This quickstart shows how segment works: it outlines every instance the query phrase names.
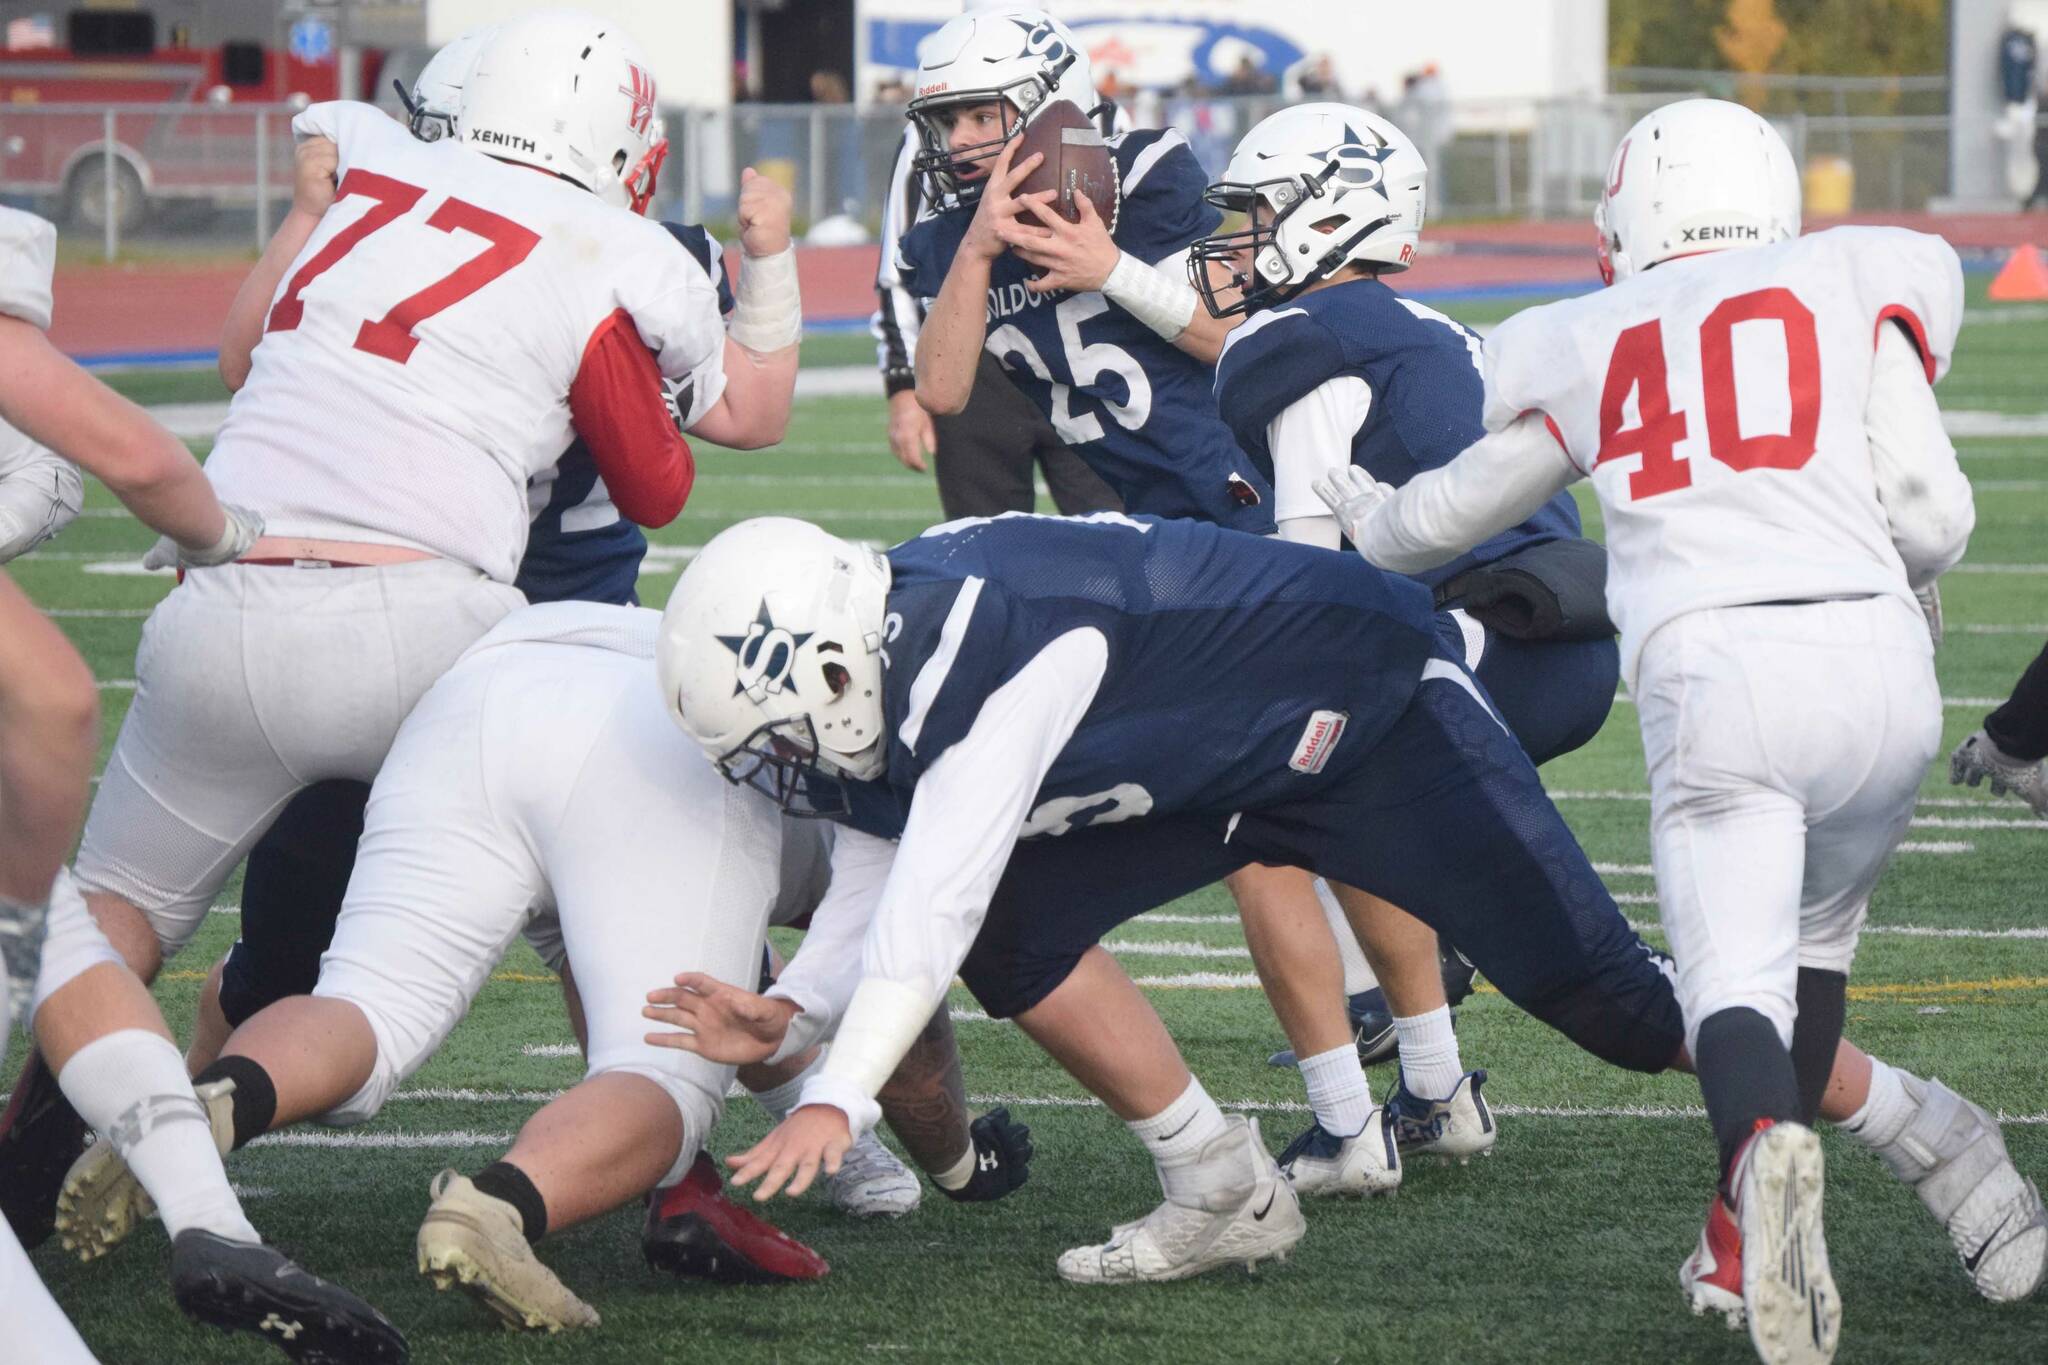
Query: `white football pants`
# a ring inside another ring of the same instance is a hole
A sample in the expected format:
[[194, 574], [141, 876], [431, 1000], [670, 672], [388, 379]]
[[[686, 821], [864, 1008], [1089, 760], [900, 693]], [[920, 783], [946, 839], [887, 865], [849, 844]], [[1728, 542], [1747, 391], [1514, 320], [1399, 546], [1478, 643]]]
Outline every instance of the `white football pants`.
[[727, 783], [667, 715], [651, 660], [587, 645], [525, 641], [481, 646], [430, 689], [403, 727], [372, 790], [355, 870], [314, 994], [353, 1002], [368, 1017], [379, 1047], [372, 1080], [326, 1120], [345, 1124], [367, 1119], [431, 1056], [462, 1017], [513, 939], [536, 917], [539, 938], [559, 937], [577, 980], [589, 1036], [588, 1076], [618, 1070], [646, 1076], [676, 1099], [687, 1137], [673, 1178], [679, 1178], [719, 1113], [733, 1070], [684, 1051], [647, 1045], [644, 995], [691, 969], [752, 989], [777, 888], [782, 821], [765, 797]]
[[1885, 597], [1808, 604], [1744, 606], [1688, 613], [1659, 628], [1642, 650], [1635, 695], [1651, 785], [1653, 858], [1663, 923], [1672, 944], [1690, 1049], [1704, 1018], [1743, 1005], [1770, 1018], [1789, 1047], [1799, 967], [1847, 973], [1873, 887], [1912, 814], [1918, 786], [1939, 746], [1943, 713], [1925, 622], [1907, 603]]
[[114, 892], [144, 911], [169, 957], [190, 939], [223, 883], [295, 793], [327, 778], [373, 779], [411, 706], [465, 649], [524, 600], [517, 590], [452, 561], [434, 559], [385, 566], [324, 568], [235, 564], [191, 573], [148, 617], [136, 659], [137, 688], [88, 818], [75, 872], [84, 890]]

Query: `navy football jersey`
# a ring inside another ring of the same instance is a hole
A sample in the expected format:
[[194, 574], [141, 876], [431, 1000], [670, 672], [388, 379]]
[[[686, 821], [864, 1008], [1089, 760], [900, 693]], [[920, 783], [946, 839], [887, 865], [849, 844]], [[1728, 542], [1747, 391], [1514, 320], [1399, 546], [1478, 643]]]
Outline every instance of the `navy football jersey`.
[[[1422, 471], [1446, 464], [1484, 434], [1481, 342], [1477, 334], [1432, 309], [1402, 297], [1376, 279], [1358, 279], [1301, 295], [1287, 304], [1258, 313], [1230, 334], [1214, 375], [1217, 404], [1240, 445], [1270, 481], [1275, 468], [1268, 442], [1268, 426], [1287, 408], [1331, 379], [1349, 375], [1365, 381], [1371, 395], [1366, 421], [1353, 438], [1352, 463], [1397, 488]], [[1566, 492], [1553, 499], [1528, 520], [1418, 578], [1432, 586], [1531, 545], [1582, 534], [1576, 504]]]
[[[1033, 294], [1025, 286], [1036, 270], [1007, 252], [991, 264], [985, 345], [1048, 418], [1061, 438], [1118, 493], [1129, 512], [1168, 517], [1194, 517], [1262, 535], [1273, 530], [1269, 485], [1240, 450], [1216, 412], [1210, 369], [1096, 293]], [[1207, 177], [1178, 132], [1144, 129], [1111, 140], [1123, 194], [1114, 239], [1121, 249], [1148, 263], [1159, 263], [1216, 229], [1221, 214], [1203, 199]], [[902, 286], [926, 301], [936, 298], [976, 209], [969, 203], [941, 210], [903, 234], [898, 247]]]
[[[529, 479], [529, 502], [534, 511], [527, 546], [515, 583], [531, 603], [575, 600], [637, 605], [636, 582], [648, 543], [641, 528], [622, 517], [614, 507], [587, 446], [579, 436], [552, 468]], [[703, 227], [666, 222], [662, 224], [702, 265], [717, 287], [721, 314], [729, 314], [735, 304], [718, 244]]]
[[1180, 812], [1229, 813], [1312, 793], [1362, 759], [1405, 708], [1434, 645], [1436, 624], [1428, 592], [1413, 581], [1375, 569], [1360, 559], [1189, 520], [1159, 520], [1104, 513], [1078, 519], [1012, 515], [947, 523], [888, 552], [893, 576], [884, 628], [884, 705], [891, 749], [885, 778], [850, 785], [850, 823], [880, 837], [899, 838], [916, 784], [928, 765], [969, 732], [985, 700], [1054, 640], [1076, 628], [1096, 627], [1107, 641], [1107, 667], [1093, 702], [1041, 784], [1023, 837], [1050, 836], [1090, 824]]

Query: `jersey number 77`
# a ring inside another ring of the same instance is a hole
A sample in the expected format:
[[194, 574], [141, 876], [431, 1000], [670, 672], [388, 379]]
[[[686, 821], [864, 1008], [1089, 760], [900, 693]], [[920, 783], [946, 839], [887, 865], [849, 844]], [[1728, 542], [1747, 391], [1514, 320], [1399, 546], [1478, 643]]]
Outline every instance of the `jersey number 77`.
[[[394, 304], [382, 318], [363, 320], [353, 347], [400, 364], [407, 363], [418, 343], [413, 327], [468, 297], [521, 263], [541, 240], [536, 233], [497, 214], [452, 197], [443, 201], [426, 221], [427, 226], [445, 232], [466, 231], [491, 243], [485, 250], [440, 279]], [[339, 232], [297, 272], [271, 312], [265, 333], [295, 329], [303, 318], [302, 290], [366, 239], [408, 213], [426, 193], [424, 189], [381, 174], [354, 168], [339, 182], [336, 201], [358, 194], [377, 201], [362, 217]]]
[[[1697, 340], [1708, 451], [1713, 458], [1737, 472], [1759, 469], [1798, 470], [1816, 453], [1821, 400], [1819, 352], [1814, 315], [1789, 289], [1773, 287], [1736, 296], [1720, 303], [1701, 324]], [[1685, 411], [1672, 411], [1662, 323], [1653, 319], [1622, 331], [1611, 356], [1600, 402], [1600, 446], [1594, 465], [1633, 454], [1642, 462], [1629, 476], [1630, 496], [1638, 500], [1689, 487], [1694, 479], [1689, 461], [1674, 452], [1691, 428]], [[1783, 330], [1791, 414], [1787, 433], [1742, 434], [1735, 381], [1734, 328], [1741, 322], [1776, 322]], [[1637, 426], [1623, 428], [1624, 409], [1631, 391], [1637, 397]]]

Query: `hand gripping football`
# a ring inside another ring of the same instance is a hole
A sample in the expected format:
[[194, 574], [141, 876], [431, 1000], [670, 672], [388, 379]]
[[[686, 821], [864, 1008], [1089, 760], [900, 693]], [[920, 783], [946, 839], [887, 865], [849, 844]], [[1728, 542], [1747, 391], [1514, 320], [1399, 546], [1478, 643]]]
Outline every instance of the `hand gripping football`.
[[1119, 196], [1115, 161], [1097, 125], [1071, 100], [1054, 100], [1041, 109], [1021, 133], [1011, 164], [1019, 164], [1034, 153], [1042, 153], [1045, 159], [1016, 189], [1018, 195], [1057, 189], [1053, 205], [1070, 223], [1081, 220], [1077, 198], [1088, 197], [1106, 228], [1115, 231]]

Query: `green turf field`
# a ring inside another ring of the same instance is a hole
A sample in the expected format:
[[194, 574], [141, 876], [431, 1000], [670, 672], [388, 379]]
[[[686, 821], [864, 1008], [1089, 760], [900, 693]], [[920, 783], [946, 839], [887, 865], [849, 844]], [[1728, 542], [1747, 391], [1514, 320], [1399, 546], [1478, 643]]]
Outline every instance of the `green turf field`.
[[[543, 1097], [578, 1077], [576, 1060], [522, 1051], [571, 1039], [554, 986], [523, 945], [507, 960], [466, 1024], [375, 1124], [339, 1135], [312, 1129], [236, 1155], [230, 1166], [264, 1232], [376, 1301], [410, 1333], [418, 1362], [723, 1361], [1749, 1361], [1747, 1338], [1684, 1312], [1674, 1275], [1695, 1237], [1711, 1179], [1712, 1147], [1688, 1077], [1644, 1078], [1603, 1068], [1487, 992], [1460, 1011], [1467, 1064], [1487, 1066], [1502, 1134], [1496, 1155], [1465, 1169], [1415, 1166], [1392, 1201], [1310, 1205], [1311, 1232], [1288, 1264], [1167, 1286], [1082, 1290], [1057, 1280], [1053, 1257], [1155, 1204], [1153, 1172], [1125, 1131], [1004, 1023], [961, 1022], [969, 1091], [1031, 1122], [1039, 1153], [1030, 1185], [1001, 1205], [957, 1207], [929, 1191], [925, 1208], [898, 1223], [857, 1226], [810, 1198], [775, 1209], [781, 1224], [833, 1261], [830, 1279], [809, 1287], [742, 1290], [681, 1286], [648, 1273], [637, 1254], [638, 1208], [549, 1239], [544, 1257], [604, 1314], [603, 1328], [572, 1340], [511, 1337], [462, 1297], [435, 1294], [412, 1270], [412, 1237], [435, 1171], [485, 1163]], [[2006, 1114], [2013, 1156], [2036, 1179], [2048, 1173], [2048, 917], [2040, 890], [2048, 833], [2015, 806], [1951, 788], [1933, 772], [1908, 845], [1878, 892], [1852, 995], [1850, 1035], [1878, 1055], [1944, 1080]], [[1944, 582], [1950, 633], [1940, 664], [1950, 745], [1979, 723], [2048, 634], [2048, 398], [2041, 381], [2048, 309], [1995, 310], [1974, 290], [1971, 323], [1942, 398], [1948, 410], [2033, 416], [2031, 432], [1958, 441], [1978, 491], [1978, 527], [1968, 561]], [[1846, 1303], [1842, 1361], [2048, 1361], [2048, 1299], [1997, 1309], [1974, 1297], [1937, 1227], [1872, 1158], [1830, 1136], [1829, 1243]], [[772, 512], [811, 516], [847, 535], [892, 542], [938, 518], [930, 480], [901, 471], [886, 451], [879, 397], [804, 402], [783, 449], [756, 454], [702, 451], [696, 495], [647, 563], [640, 591], [657, 606], [674, 580], [680, 554], [737, 517]], [[1256, 1111], [1275, 1150], [1304, 1122], [1298, 1078], [1262, 1065], [1277, 1038], [1224, 895], [1211, 890], [1126, 927], [1111, 944], [1152, 995], [1212, 1095]], [[97, 489], [84, 520], [12, 570], [86, 653], [100, 678], [109, 742], [127, 703], [141, 618], [169, 582], [128, 571], [150, 538]], [[152, 1225], [103, 1263], [81, 1268], [46, 1246], [35, 1263], [107, 1362], [271, 1361], [267, 1348], [189, 1327], [169, 1302], [163, 1233]], [[1652, 921], [1643, 775], [1632, 707], [1621, 702], [1597, 742], [1545, 770], [1554, 795], [1632, 917]], [[197, 978], [235, 935], [235, 916], [219, 913], [159, 986], [173, 1028], [187, 1030]], [[121, 378], [144, 401], [200, 400], [218, 393], [210, 374]], [[713, 1143], [721, 1153], [746, 1145], [765, 1128], [757, 1108], [740, 1099]], [[817, 343], [817, 363], [861, 363], [866, 343], [842, 336]], [[1499, 306], [1450, 310], [1476, 323], [1505, 315]]]

